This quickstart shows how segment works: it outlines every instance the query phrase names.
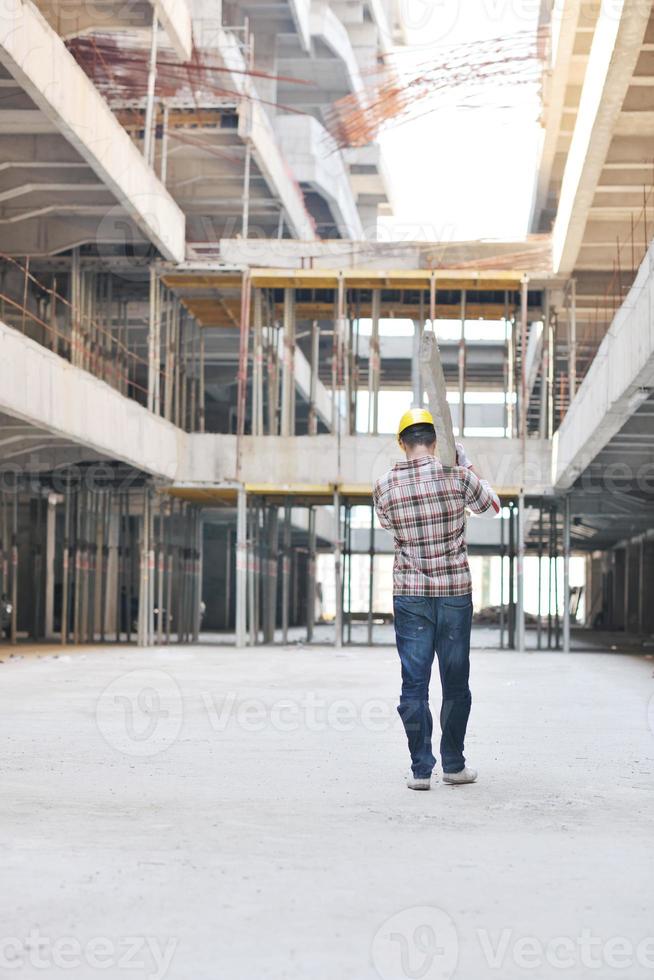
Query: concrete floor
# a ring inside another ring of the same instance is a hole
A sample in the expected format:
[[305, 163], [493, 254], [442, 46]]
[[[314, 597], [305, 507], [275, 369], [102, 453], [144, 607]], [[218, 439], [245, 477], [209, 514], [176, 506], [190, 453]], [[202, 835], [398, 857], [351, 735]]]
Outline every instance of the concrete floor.
[[205, 646], [147, 651], [114, 647], [9, 659], [2, 650], [0, 705], [2, 788], [0, 804], [0, 975], [20, 977], [166, 977], [170, 980], [380, 980], [582, 977], [650, 977], [654, 969], [654, 850], [652, 846], [654, 791], [654, 664], [650, 658], [614, 654], [518, 654], [477, 651], [473, 656], [473, 711], [468, 742], [468, 760], [481, 769], [478, 785], [450, 789], [438, 781], [431, 793], [412, 793], [404, 787], [407, 753], [394, 709], [399, 672], [393, 650], [357, 648], [340, 654], [329, 648], [238, 651]]

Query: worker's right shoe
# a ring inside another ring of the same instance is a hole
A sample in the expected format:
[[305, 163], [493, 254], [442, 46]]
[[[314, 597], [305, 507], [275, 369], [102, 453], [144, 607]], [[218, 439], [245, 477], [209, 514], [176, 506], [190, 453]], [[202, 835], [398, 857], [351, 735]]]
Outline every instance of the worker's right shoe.
[[410, 773], [407, 778], [407, 788], [414, 790], [430, 790], [431, 786], [431, 777], [417, 778]]

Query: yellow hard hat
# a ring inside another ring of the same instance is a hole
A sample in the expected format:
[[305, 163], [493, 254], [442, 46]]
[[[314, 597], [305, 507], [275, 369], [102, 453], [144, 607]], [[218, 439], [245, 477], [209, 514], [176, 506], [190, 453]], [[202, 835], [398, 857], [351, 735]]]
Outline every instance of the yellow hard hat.
[[399, 423], [397, 434], [398, 442], [403, 431], [411, 426], [418, 424], [427, 424], [434, 425], [433, 417], [427, 409], [421, 408], [413, 408], [406, 411], [402, 416]]

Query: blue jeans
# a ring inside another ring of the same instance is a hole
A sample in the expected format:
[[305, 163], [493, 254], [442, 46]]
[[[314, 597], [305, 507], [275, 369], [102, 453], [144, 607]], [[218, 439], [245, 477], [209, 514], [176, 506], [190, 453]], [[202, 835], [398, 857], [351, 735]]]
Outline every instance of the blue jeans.
[[397, 647], [402, 667], [402, 688], [398, 711], [406, 731], [414, 776], [418, 778], [430, 777], [436, 761], [432, 752], [432, 717], [429, 706], [429, 686], [434, 653], [438, 656], [442, 693], [442, 703], [440, 715], [441, 735], [440, 749], [443, 773], [456, 773], [464, 768], [464, 741], [471, 704], [469, 684], [469, 658], [472, 617], [472, 595], [436, 597], [397, 595], [394, 599], [394, 617]]

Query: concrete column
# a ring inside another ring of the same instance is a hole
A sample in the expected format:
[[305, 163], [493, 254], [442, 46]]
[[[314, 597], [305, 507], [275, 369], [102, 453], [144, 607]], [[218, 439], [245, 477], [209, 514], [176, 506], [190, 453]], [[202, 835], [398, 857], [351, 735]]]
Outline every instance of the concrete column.
[[246, 644], [247, 578], [247, 496], [244, 484], [238, 487], [237, 500], [237, 529], [236, 552], [236, 647], [243, 648]]

